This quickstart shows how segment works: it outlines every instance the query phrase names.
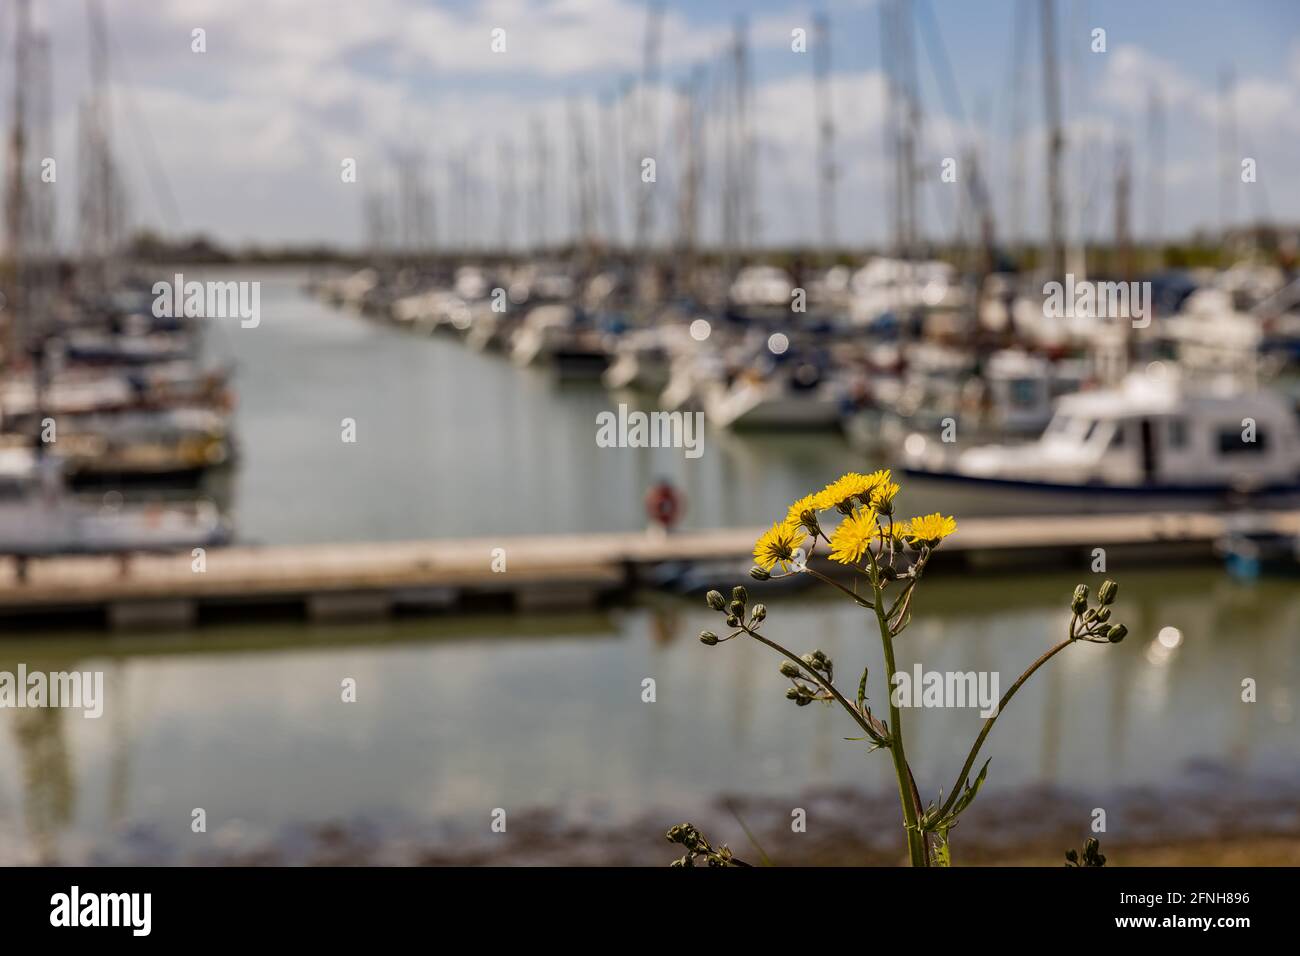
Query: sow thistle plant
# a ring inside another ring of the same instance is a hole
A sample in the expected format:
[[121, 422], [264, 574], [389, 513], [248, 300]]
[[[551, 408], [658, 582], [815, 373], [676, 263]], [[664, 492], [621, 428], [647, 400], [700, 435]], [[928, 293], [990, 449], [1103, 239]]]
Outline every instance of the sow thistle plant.
[[[911, 622], [915, 595], [933, 554], [958, 530], [955, 518], [936, 513], [899, 522], [894, 515], [898, 486], [885, 469], [868, 475], [850, 473], [790, 505], [785, 518], [773, 524], [756, 542], [751, 577], [762, 582], [808, 574], [836, 589], [874, 618], [883, 651], [887, 682], [897, 673], [895, 644]], [[835, 686], [833, 661], [820, 649], [799, 655], [763, 631], [768, 611], [762, 603], [751, 605], [745, 587], [736, 586], [729, 601], [718, 591], [709, 591], [706, 601], [711, 609], [725, 615], [726, 636], [705, 630], [699, 640], [710, 647], [744, 636], [768, 646], [784, 657], [779, 672], [792, 682], [785, 696], [800, 707], [816, 703], [837, 704], [850, 716], [862, 734], [849, 740], [869, 741], [871, 751], [888, 750], [894, 768], [910, 862], [914, 866], [946, 866], [951, 863], [948, 836], [987, 778], [987, 759], [972, 780], [971, 771], [994, 724], [1021, 686], [1047, 661], [1076, 642], [1119, 643], [1128, 630], [1110, 619], [1118, 585], [1106, 580], [1098, 591], [1095, 605], [1090, 604], [1088, 586], [1080, 584], [1073, 593], [1068, 635], [1033, 662], [1005, 692], [992, 715], [986, 718], [946, 798], [941, 791], [937, 802], [924, 803], [908, 762], [903, 721], [895, 695], [889, 694], [888, 717], [877, 716], [867, 704], [868, 670], [863, 670], [852, 699]], [[726, 847], [714, 849], [695, 827], [683, 823], [669, 831], [668, 838], [688, 850], [674, 865], [692, 866], [698, 858], [716, 867], [739, 864]], [[853, 580], [848, 586], [809, 565], [819, 546], [827, 548], [829, 560], [847, 568]]]

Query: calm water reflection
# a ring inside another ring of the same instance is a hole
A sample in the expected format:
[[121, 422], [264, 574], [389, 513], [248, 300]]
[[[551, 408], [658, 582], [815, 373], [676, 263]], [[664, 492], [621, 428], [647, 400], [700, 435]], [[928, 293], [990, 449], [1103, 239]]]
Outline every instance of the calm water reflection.
[[[233, 834], [268, 831], [287, 824], [358, 818], [481, 824], [493, 807], [557, 806], [576, 820], [617, 820], [650, 808], [685, 811], [726, 790], [793, 796], [806, 784], [853, 783], [869, 790], [891, 786], [888, 759], [842, 739], [854, 733], [846, 718], [826, 707], [793, 708], [771, 651], [738, 641], [709, 650], [694, 640], [699, 629], [716, 623], [697, 603], [673, 600], [582, 618], [424, 620], [362, 628], [238, 627], [144, 640], [44, 637], [0, 643], [0, 667], [103, 668], [108, 672], [106, 710], [100, 721], [58, 711], [0, 711], [0, 856], [109, 841], [133, 832], [179, 844], [188, 839], [191, 808], [205, 807], [211, 829]], [[1293, 690], [1300, 682], [1300, 591], [1277, 582], [1245, 588], [1209, 572], [1123, 572], [1120, 608], [1133, 633], [1123, 645], [1071, 647], [1022, 691], [992, 737], [991, 789], [1038, 781], [1103, 793], [1131, 785], [1170, 786], [1206, 762], [1245, 774], [1296, 776], [1300, 751]], [[932, 582], [900, 653], [900, 666], [999, 670], [1003, 688], [1063, 630], [1072, 575], [1022, 581], [997, 577]], [[872, 665], [872, 698], [882, 700], [881, 663], [859, 612], [845, 604], [791, 596], [773, 600], [769, 628], [803, 650], [818, 645], [834, 658], [844, 683], [864, 664]], [[909, 742], [920, 784], [931, 793], [947, 787], [979, 725], [975, 711], [910, 711]], [[1180, 629], [1184, 641], [1170, 653], [1155, 652], [1155, 634], [1166, 625]], [[358, 681], [357, 703], [341, 703], [339, 684], [347, 676]], [[1258, 680], [1259, 702], [1240, 702], [1242, 678]], [[657, 703], [641, 702], [641, 681], [657, 680]]]

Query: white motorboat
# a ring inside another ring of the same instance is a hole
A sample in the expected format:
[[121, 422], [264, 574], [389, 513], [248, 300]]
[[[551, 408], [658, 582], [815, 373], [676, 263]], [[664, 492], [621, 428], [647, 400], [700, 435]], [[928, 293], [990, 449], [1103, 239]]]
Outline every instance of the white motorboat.
[[1019, 446], [991, 445], [945, 455], [943, 444], [920, 435], [909, 436], [904, 447], [904, 465], [909, 478], [947, 483], [965, 495], [991, 496], [1019, 511], [1111, 511], [1212, 508], [1246, 500], [1259, 505], [1288, 505], [1300, 500], [1300, 424], [1294, 407], [1278, 393], [1245, 387], [1235, 377], [1194, 383], [1169, 370], [1160, 375], [1133, 374], [1115, 388], [1080, 392], [1060, 398], [1050, 424], [1037, 441]]
[[624, 334], [610, 347], [612, 361], [602, 377], [603, 385], [612, 390], [626, 389], [659, 393], [669, 384], [674, 354], [692, 341], [684, 327], [674, 326], [640, 328]]
[[530, 310], [511, 340], [511, 359], [519, 366], [551, 364], [561, 379], [599, 378], [608, 365], [609, 356], [598, 330], [579, 321], [579, 314], [572, 307], [560, 305], [542, 305]]
[[855, 324], [867, 326], [883, 315], [890, 314], [897, 316], [913, 311], [956, 311], [965, 304], [966, 296], [958, 281], [953, 267], [941, 261], [908, 261], [876, 256], [853, 274], [849, 282], [850, 317]]
[[737, 372], [724, 378], [705, 382], [700, 390], [703, 408], [710, 422], [721, 428], [839, 428], [846, 393], [843, 382], [832, 375], [827, 365], [811, 354], [778, 353], [773, 355], [766, 350], [749, 359]]
[[52, 455], [37, 457], [28, 448], [0, 448], [0, 553], [27, 556], [67, 553], [95, 553], [133, 551], [169, 551], [227, 544], [231, 535], [230, 525], [211, 501], [199, 499], [141, 504], [125, 503], [112, 507], [70, 493], [65, 483], [60, 460]]
[[743, 375], [728, 386], [711, 388], [705, 397], [704, 410], [710, 422], [724, 428], [838, 428], [841, 414], [840, 393], [828, 382], [820, 381], [801, 384], [780, 376], [766, 377]]

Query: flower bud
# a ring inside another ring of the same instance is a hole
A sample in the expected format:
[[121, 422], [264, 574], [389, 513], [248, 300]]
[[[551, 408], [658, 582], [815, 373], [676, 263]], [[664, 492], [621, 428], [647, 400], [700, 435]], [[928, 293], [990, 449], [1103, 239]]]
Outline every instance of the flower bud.
[[682, 844], [689, 848], [698, 845], [699, 835], [695, 827], [688, 822], [672, 826], [668, 831], [666, 835], [669, 842]]
[[1089, 590], [1086, 585], [1081, 584], [1076, 587], [1074, 592], [1071, 604], [1071, 611], [1076, 614], [1081, 614], [1086, 610], [1087, 606]]
[[783, 661], [779, 668], [781, 675], [791, 679], [796, 678], [801, 674], [800, 669], [793, 663], [789, 661]]
[[719, 643], [719, 639], [717, 635], [709, 631], [703, 631], [699, 636], [700, 641], [707, 646], [714, 646]]
[[746, 604], [748, 599], [747, 592], [743, 586], [738, 585], [733, 588], [732, 595], [732, 601], [740, 603], [742, 606]]
[[765, 605], [760, 603], [755, 606], [752, 612], [752, 619], [754, 623], [762, 622], [765, 618], [767, 613]]
[[1118, 589], [1117, 583], [1111, 580], [1106, 580], [1099, 589], [1098, 594], [1098, 601], [1103, 605], [1108, 605], [1114, 602]]
[[710, 590], [706, 596], [706, 601], [709, 607], [716, 611], [721, 611], [725, 609], [726, 603], [721, 593], [715, 590]]
[[727, 617], [726, 622], [729, 628], [737, 628], [741, 626], [741, 619], [733, 614]]
[[787, 699], [798, 701], [802, 698], [798, 688], [792, 687], [787, 690], [786, 695]]
[[733, 600], [728, 606], [728, 613], [735, 616], [739, 616], [744, 613], [745, 607], [744, 602]]
[[1123, 624], [1118, 624], [1110, 627], [1106, 635], [1109, 642], [1114, 643], [1118, 643], [1122, 641], [1127, 634], [1127, 629]]
[[758, 566], [755, 566], [750, 569], [749, 573], [752, 578], [758, 581], [765, 581], [769, 580], [771, 576], [769, 572]]
[[1109, 620], [1111, 613], [1111, 609], [1108, 607], [1103, 607], [1096, 612], [1096, 620], [1101, 623], [1105, 623]]

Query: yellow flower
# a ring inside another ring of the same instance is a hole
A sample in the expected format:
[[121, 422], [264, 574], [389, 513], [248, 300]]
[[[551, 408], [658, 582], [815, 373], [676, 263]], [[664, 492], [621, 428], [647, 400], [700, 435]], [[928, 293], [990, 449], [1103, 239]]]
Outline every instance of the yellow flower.
[[794, 526], [802, 526], [808, 529], [811, 534], [817, 526], [816, 513], [819, 509], [817, 495], [807, 495], [792, 503], [788, 510], [785, 523]]
[[785, 522], [777, 522], [759, 538], [755, 545], [753, 553], [757, 565], [769, 573], [779, 562], [783, 570], [789, 570], [789, 564], [794, 558], [794, 552], [801, 547], [807, 536], [802, 527]]
[[836, 529], [831, 538], [831, 548], [830, 559], [843, 564], [854, 565], [859, 561], [878, 532], [876, 513], [870, 509], [863, 508], [844, 518]]
[[870, 506], [879, 512], [886, 514], [891, 513], [893, 501], [900, 489], [898, 484], [889, 482], [886, 473], [886, 479], [875, 486], [870, 495]]
[[888, 469], [882, 469], [876, 471], [865, 477], [870, 486], [873, 488], [879, 485], [889, 482], [892, 472]]
[[957, 525], [954, 517], [944, 517], [939, 512], [927, 516], [914, 518], [909, 523], [908, 535], [920, 541], [933, 547], [938, 545], [942, 540], [956, 531]]
[[846, 514], [851, 505], [851, 499], [856, 498], [863, 504], [868, 504], [872, 491], [880, 484], [888, 479], [889, 471], [878, 471], [869, 476], [858, 473], [848, 473], [828, 485], [814, 497], [819, 510], [828, 510], [836, 507]]

